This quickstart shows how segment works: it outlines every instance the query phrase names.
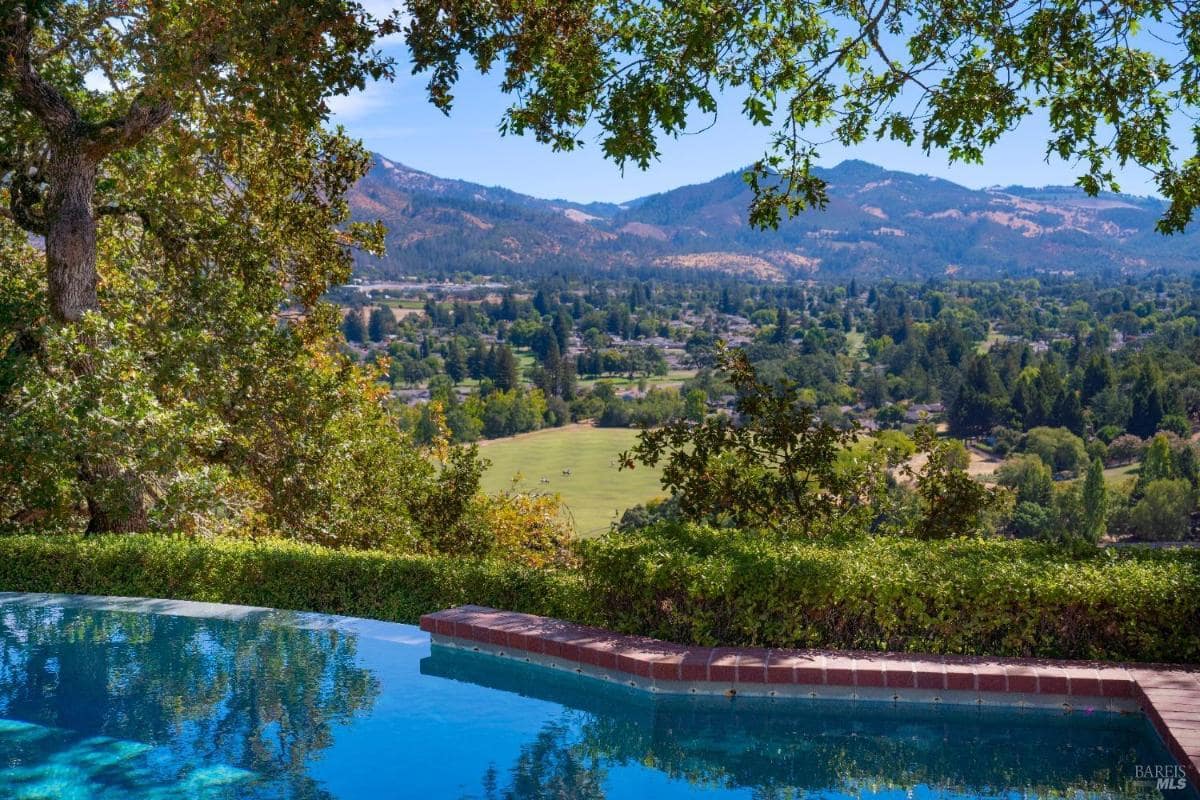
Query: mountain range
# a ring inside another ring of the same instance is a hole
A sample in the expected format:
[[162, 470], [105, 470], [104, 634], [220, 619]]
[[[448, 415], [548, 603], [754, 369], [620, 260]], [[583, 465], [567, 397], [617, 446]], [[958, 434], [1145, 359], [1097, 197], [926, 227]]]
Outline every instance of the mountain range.
[[738, 170], [712, 180], [621, 203], [582, 203], [536, 198], [503, 188], [437, 177], [379, 155], [349, 197], [355, 219], [382, 220], [388, 228], [386, 257], [360, 257], [357, 268], [360, 277], [381, 279], [460, 272], [531, 275], [555, 271], [588, 272], [600, 271], [651, 272], [666, 270], [712, 271], [771, 280], [856, 276], [919, 279], [947, 275], [967, 277], [1027, 276], [1055, 272], [1113, 274], [1200, 267], [1200, 227], [1172, 236], [1159, 235], [1153, 227], [1166, 206], [1159, 199], [1112, 194], [1090, 197], [1073, 187], [970, 189], [943, 179], [895, 171], [854, 159], [817, 172], [828, 184], [829, 203], [825, 208], [806, 211], [769, 232], [752, 228], [746, 219], [751, 195]]

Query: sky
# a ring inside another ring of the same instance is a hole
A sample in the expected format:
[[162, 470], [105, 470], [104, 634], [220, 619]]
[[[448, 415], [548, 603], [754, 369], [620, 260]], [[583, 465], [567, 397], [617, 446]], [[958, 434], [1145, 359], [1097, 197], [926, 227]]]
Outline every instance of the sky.
[[[748, 165], [762, 156], [770, 141], [770, 129], [753, 126], [740, 114], [740, 103], [727, 97], [715, 122], [698, 116], [690, 127], [701, 132], [660, 141], [661, 158], [644, 171], [630, 165], [624, 172], [603, 157], [597, 139], [591, 138], [581, 150], [560, 154], [528, 137], [502, 136], [497, 129], [508, 100], [498, 89], [496, 79], [464, 69], [451, 115], [445, 116], [426, 99], [424, 77], [411, 75], [406, 51], [398, 36], [385, 42], [385, 50], [397, 60], [395, 81], [369, 84], [365, 91], [333, 100], [334, 119], [370, 149], [409, 166], [442, 177], [508, 188], [534, 196], [584, 202], [620, 202], [690, 184], [702, 183]], [[893, 142], [869, 142], [849, 149], [832, 143], [821, 147], [821, 165], [832, 166], [848, 158], [857, 158], [897, 170], [937, 176], [977, 189], [984, 186], [1073, 184], [1081, 170], [1057, 159], [1047, 162], [1044, 155], [1048, 129], [1044, 121], [1032, 117], [989, 150], [982, 165], [950, 164], [944, 153], [924, 154], [920, 149]], [[1133, 168], [1117, 174], [1122, 191], [1139, 195], [1156, 194], [1149, 173]]]

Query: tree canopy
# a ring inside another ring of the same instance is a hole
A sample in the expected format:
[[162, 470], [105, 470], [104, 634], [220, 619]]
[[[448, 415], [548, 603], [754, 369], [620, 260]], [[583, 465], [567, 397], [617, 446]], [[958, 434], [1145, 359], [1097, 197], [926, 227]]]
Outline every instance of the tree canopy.
[[1164, 0], [1118, 4], [1076, 0], [1028, 0], [1014, 4], [984, 0], [671, 0], [575, 0], [548, 5], [538, 0], [483, 4], [470, 0], [409, 0], [407, 35], [416, 70], [427, 73], [430, 99], [449, 110], [464, 59], [483, 72], [496, 68], [513, 100], [501, 123], [502, 132], [532, 135], [560, 150], [581, 146], [589, 123], [598, 127], [602, 151], [619, 164], [648, 165], [658, 154], [658, 139], [707, 126], [730, 96], [749, 120], [773, 130], [773, 144], [746, 176], [757, 192], [750, 218], [759, 225], [777, 225], [781, 216], [826, 202], [825, 186], [810, 170], [823, 140], [855, 145], [871, 138], [895, 140], [963, 162], [979, 162], [998, 139], [1035, 115], [1043, 115], [1050, 127], [1044, 154], [1079, 164], [1078, 184], [1090, 193], [1118, 188], [1113, 166], [1133, 164], [1149, 170], [1170, 207], [1159, 223], [1163, 232], [1183, 229], [1200, 199], [1200, 158], [1195, 150], [1178, 152], [1172, 142], [1198, 147], [1189, 115], [1200, 99], [1200, 18], [1190, 6]]

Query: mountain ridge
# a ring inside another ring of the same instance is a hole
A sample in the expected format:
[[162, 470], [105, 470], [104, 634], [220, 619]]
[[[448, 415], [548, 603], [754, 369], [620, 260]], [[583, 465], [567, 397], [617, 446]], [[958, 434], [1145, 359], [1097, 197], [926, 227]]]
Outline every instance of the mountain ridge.
[[824, 210], [809, 210], [768, 232], [750, 228], [747, 215], [751, 194], [737, 169], [706, 181], [632, 199], [625, 203], [586, 203], [534, 197], [507, 188], [439, 177], [377, 154], [369, 171], [349, 195], [355, 219], [381, 219], [388, 227], [388, 254], [382, 258], [360, 257], [357, 265], [360, 276], [381, 278], [464, 271], [488, 274], [534, 274], [551, 271], [713, 271], [772, 280], [886, 276], [920, 279], [949, 274], [982, 277], [1034, 275], [1047, 272], [1137, 272], [1155, 268], [1194, 269], [1200, 266], [1200, 237], [1195, 228], [1168, 238], [1153, 229], [1166, 204], [1157, 198], [1107, 193], [1092, 198], [1073, 186], [969, 188], [941, 178], [898, 171], [853, 158], [815, 172], [828, 182], [829, 203]]

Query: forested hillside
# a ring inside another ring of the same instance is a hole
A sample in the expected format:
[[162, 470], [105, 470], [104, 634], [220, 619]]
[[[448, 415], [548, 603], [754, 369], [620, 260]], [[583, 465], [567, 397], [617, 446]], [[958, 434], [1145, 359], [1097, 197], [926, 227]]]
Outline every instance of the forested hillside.
[[666, 271], [714, 271], [779, 280], [801, 277], [834, 278], [848, 275], [917, 279], [943, 275], [974, 277], [1021, 276], [1060, 271], [1114, 275], [1143, 273], [1157, 267], [1188, 270], [1200, 263], [1200, 244], [1194, 231], [1166, 238], [1153, 230], [1166, 205], [1156, 199], [1110, 194], [1091, 197], [1072, 187], [969, 189], [945, 180], [889, 170], [860, 161], [846, 161], [831, 169], [815, 170], [829, 186], [829, 202], [825, 209], [811, 209], [767, 232], [753, 227], [747, 219], [752, 193], [737, 170], [713, 180], [616, 205], [539, 199], [504, 189], [435, 177], [377, 155], [371, 169], [350, 195], [354, 213], [361, 220], [382, 219], [388, 227], [387, 252], [383, 257], [361, 256], [358, 265], [360, 275], [389, 278], [465, 271], [530, 276], [554, 271], [579, 272], [601, 268], [617, 273], [647, 274]]

